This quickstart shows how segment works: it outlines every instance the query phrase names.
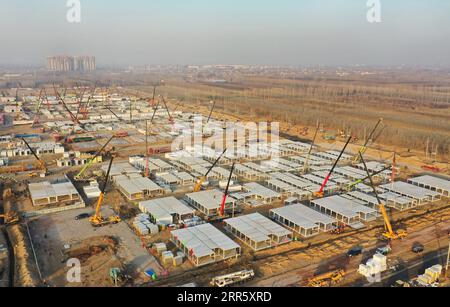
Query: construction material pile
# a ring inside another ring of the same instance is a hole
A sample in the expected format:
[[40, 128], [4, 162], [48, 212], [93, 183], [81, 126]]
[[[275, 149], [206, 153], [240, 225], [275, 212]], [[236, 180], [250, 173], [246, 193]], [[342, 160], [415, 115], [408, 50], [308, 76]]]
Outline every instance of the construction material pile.
[[157, 234], [159, 231], [159, 227], [151, 222], [148, 215], [147, 214], [141, 213], [134, 218], [133, 225], [138, 234], [141, 235]]
[[441, 265], [437, 264], [427, 269], [426, 269], [424, 274], [418, 276], [417, 281], [418, 284], [422, 286], [430, 286], [438, 282], [439, 278], [442, 273], [442, 271], [443, 267]]
[[359, 267], [358, 272], [364, 276], [369, 277], [379, 274], [387, 269], [387, 257], [381, 254], [377, 253], [375, 255], [366, 262], [366, 264], [360, 264]]

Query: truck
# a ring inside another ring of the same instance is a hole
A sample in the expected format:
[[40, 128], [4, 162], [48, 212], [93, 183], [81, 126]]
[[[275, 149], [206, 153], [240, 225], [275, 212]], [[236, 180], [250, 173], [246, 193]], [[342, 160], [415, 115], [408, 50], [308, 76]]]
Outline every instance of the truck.
[[243, 270], [228, 274], [214, 277], [211, 281], [210, 284], [211, 286], [220, 287], [225, 287], [230, 286], [248, 281], [254, 277], [255, 275], [254, 271], [250, 269], [251, 270]]

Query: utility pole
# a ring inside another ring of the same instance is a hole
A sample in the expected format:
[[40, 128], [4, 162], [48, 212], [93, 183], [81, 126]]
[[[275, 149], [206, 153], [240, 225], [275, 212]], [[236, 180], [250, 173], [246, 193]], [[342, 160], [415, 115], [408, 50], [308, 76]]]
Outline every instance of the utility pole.
[[[445, 268], [445, 277], [448, 277], [449, 276], [448, 272], [448, 268], [450, 259], [450, 242], [449, 240], [449, 245], [447, 257], [447, 260]], [[448, 235], [448, 236], [450, 240], [450, 232]]]

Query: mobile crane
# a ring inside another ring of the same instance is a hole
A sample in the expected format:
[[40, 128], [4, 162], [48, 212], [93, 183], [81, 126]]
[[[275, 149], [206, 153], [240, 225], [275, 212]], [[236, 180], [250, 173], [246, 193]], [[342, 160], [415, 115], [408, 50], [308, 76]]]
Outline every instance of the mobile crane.
[[221, 204], [220, 209], [220, 216], [224, 217], [225, 215], [225, 207], [226, 201], [228, 194], [229, 186], [232, 176], [233, 170], [234, 172], [235, 163], [233, 162], [230, 172], [226, 187]]
[[338, 157], [335, 161], [332, 167], [327, 175], [324, 180], [319, 191], [315, 192], [314, 195], [315, 196], [320, 198], [324, 196], [324, 189], [330, 177], [338, 163], [341, 157], [352, 138], [352, 136], [350, 136], [346, 142]]
[[76, 176], [74, 176], [74, 178], [77, 182], [78, 181], [82, 179], [82, 174], [92, 165], [95, 160], [101, 153], [111, 141], [115, 136], [113, 135], [95, 154], [84, 166]]
[[379, 209], [381, 213], [384, 220], [385, 230], [385, 232], [381, 234], [383, 238], [389, 240], [401, 239], [407, 236], [407, 232], [404, 230], [400, 230], [394, 231], [390, 222], [390, 220], [386, 210], [385, 206], [381, 201], [378, 195], [378, 193], [373, 183], [372, 177], [369, 171], [363, 158], [361, 153], [359, 153], [360, 160], [361, 160], [364, 166], [365, 170], [367, 174], [374, 194], [377, 200], [379, 207]]
[[101, 208], [104, 197], [105, 192], [113, 160], [114, 160], [114, 156], [112, 156], [109, 163], [108, 169], [106, 175], [105, 182], [103, 186], [99, 197], [96, 206], [95, 214], [88, 219], [93, 227], [101, 227], [106, 225], [119, 223], [122, 219], [118, 216], [114, 215], [107, 218], [104, 218], [101, 214]]
[[38, 157], [36, 153], [31, 147], [25, 139], [26, 138], [22, 138], [22, 140], [39, 163], [40, 167], [43, 172], [43, 176], [47, 175], [48, 173], [48, 171], [46, 167], [44, 162]]
[[214, 162], [211, 166], [207, 171], [204, 176], [200, 177], [198, 181], [196, 183], [194, 187], [193, 191], [196, 192], [200, 191], [203, 184], [207, 178], [207, 177], [210, 172], [215, 166], [224, 154], [225, 153], [227, 149], [224, 149], [224, 150]]

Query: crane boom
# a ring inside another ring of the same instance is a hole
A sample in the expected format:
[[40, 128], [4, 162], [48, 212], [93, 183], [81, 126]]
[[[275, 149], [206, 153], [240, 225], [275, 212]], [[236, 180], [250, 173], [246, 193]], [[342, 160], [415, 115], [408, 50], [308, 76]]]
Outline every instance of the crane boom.
[[[367, 175], [366, 177], [359, 179], [353, 182], [346, 185], [345, 190], [349, 191], [354, 186], [358, 184], [363, 182], [369, 178]], [[383, 172], [392, 168], [392, 166], [388, 166], [380, 170], [373, 173], [372, 176], [378, 175], [379, 174]]]
[[82, 174], [91, 166], [94, 161], [101, 153], [111, 141], [115, 136], [113, 135], [95, 154], [94, 157], [89, 160], [80, 171], [74, 178], [75, 180], [79, 180], [80, 179]]
[[320, 124], [318, 123], [317, 122], [317, 127], [314, 134], [312, 142], [310, 147], [305, 161], [304, 166], [303, 172], [306, 173], [306, 172], [308, 168], [308, 164], [311, 153], [316, 139], [316, 137], [318, 133]]
[[403, 231], [399, 231], [395, 232], [393, 229], [388, 215], [384, 204], [381, 201], [378, 195], [378, 193], [374, 185], [372, 178], [372, 176], [369, 171], [364, 160], [361, 152], [359, 152], [359, 157], [363, 164], [368, 177], [375, 196], [377, 200], [379, 207], [381, 213], [384, 220], [385, 227], [386, 231], [383, 235], [385, 238], [390, 239], [396, 239], [405, 237], [407, 234]]
[[108, 181], [109, 176], [112, 164], [114, 157], [111, 157], [108, 167], [106, 175], [105, 182], [103, 186], [99, 197], [96, 206], [96, 208], [94, 217], [99, 218], [101, 217], [100, 212], [101, 207], [103, 200], [106, 188]]
[[230, 172], [226, 187], [221, 204], [220, 209], [220, 215], [223, 216], [224, 216], [225, 206], [228, 193], [230, 181], [231, 181], [232, 175], [235, 165], [234, 161], [233, 163]]
[[54, 87], [55, 95], [56, 95], [58, 99], [62, 104], [65, 109], [69, 114], [73, 122], [79, 124], [83, 130], [87, 130], [83, 127], [85, 126], [79, 121], [77, 117], [73, 114], [65, 103], [64, 99], [61, 96], [56, 89], [55, 85]]
[[212, 170], [224, 154], [225, 153], [227, 149], [224, 149], [224, 150], [214, 162], [211, 166], [207, 171], [204, 176], [201, 177], [198, 181], [194, 187], [194, 192], [196, 192], [200, 191], [201, 187], [203, 183], [206, 179], [211, 170]]
[[207, 123], [208, 123], [211, 117], [211, 116], [216, 104], [216, 102], [214, 99], [212, 107], [208, 116], [206, 124]]
[[345, 150], [349, 143], [352, 138], [352, 136], [350, 136], [346, 142], [338, 157], [335, 161], [332, 167], [327, 175], [324, 180], [319, 191], [315, 193], [315, 196], [319, 197], [323, 197], [323, 191], [330, 177], [338, 163]]
[[25, 139], [26, 138], [21, 138], [22, 140], [40, 164], [41, 168], [43, 169], [45, 173], [47, 173], [47, 169], [44, 162], [40, 159], [36, 153]]
[[367, 148], [368, 143], [372, 140], [374, 134], [380, 124], [382, 123], [383, 119], [384, 118], [380, 118], [365, 141], [364, 145], [360, 147], [360, 148], [357, 155], [355, 157], [353, 162], [356, 163], [358, 163], [360, 159], [360, 157], [359, 153], [364, 154]]
[[154, 106], [154, 111], [151, 118], [151, 123], [153, 123], [153, 118], [154, 120], [155, 115], [160, 103], [160, 100], [158, 100], [158, 101], [155, 107]]
[[168, 107], [164, 98], [164, 96], [161, 96], [162, 100], [168, 115], [169, 119], [169, 121], [172, 121], [173, 120], [168, 108]]

